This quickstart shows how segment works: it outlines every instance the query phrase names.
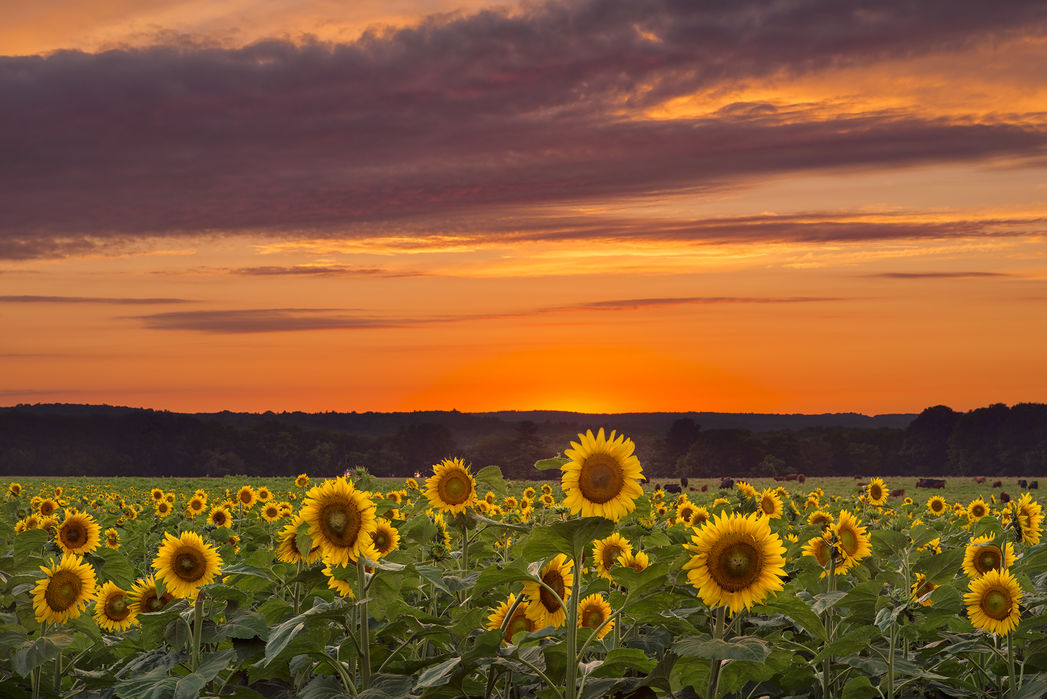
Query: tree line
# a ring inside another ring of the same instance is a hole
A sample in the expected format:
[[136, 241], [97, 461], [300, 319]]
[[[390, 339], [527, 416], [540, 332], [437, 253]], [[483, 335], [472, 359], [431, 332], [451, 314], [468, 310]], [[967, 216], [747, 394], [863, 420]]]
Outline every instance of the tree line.
[[[446, 457], [459, 456], [477, 467], [498, 464], [507, 477], [537, 479], [558, 474], [533, 470], [534, 461], [560, 454], [578, 432], [601, 426], [615, 428], [615, 416], [560, 414], [548, 420], [514, 419], [511, 414], [479, 415], [456, 413], [395, 414], [395, 419], [383, 420], [381, 414], [366, 414], [369, 431], [353, 430], [354, 422], [335, 419], [346, 414], [187, 414], [110, 407], [67, 406], [53, 410], [14, 407], [0, 410], [0, 474], [8, 476], [217, 476], [242, 474], [255, 476], [336, 475], [361, 465], [377, 476], [402, 477], [429, 473], [433, 464]], [[1047, 405], [1027, 403], [1010, 406], [998, 404], [962, 413], [940, 405], [925, 409], [905, 427], [857, 427], [829, 425], [759, 431], [741, 428], [705, 428], [694, 418], [664, 414], [661, 422], [630, 423], [627, 435], [637, 443], [637, 454], [650, 478], [804, 475], [966, 475], [1035, 476], [1047, 474]]]

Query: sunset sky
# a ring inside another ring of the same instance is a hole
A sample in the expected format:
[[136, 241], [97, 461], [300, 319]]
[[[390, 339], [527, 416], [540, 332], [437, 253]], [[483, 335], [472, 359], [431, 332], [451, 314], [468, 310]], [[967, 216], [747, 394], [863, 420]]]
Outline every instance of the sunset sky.
[[55, 0], [44, 3], [0, 1], [0, 403], [104, 403], [185, 411], [566, 409], [579, 411], [912, 412], [940, 403], [962, 411], [998, 402], [1047, 402], [1047, 2], [756, 0], [722, 2], [590, 0], [490, 4], [479, 0]]

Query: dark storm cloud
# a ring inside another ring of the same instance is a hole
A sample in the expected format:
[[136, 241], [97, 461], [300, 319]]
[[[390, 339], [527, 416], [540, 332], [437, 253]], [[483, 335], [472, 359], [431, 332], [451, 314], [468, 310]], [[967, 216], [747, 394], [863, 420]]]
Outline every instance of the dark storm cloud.
[[665, 122], [630, 120], [621, 116], [701, 88], [782, 72], [797, 73], [954, 48], [982, 39], [1043, 34], [1047, 9], [1043, 2], [902, 1], [842, 3], [831, 0], [711, 3], [593, 0], [532, 6], [520, 13], [482, 12], [385, 33], [371, 32], [350, 44], [266, 40], [237, 50], [183, 44], [92, 54], [62, 51], [45, 57], [0, 58], [0, 192], [0, 256], [13, 259], [81, 254], [109, 242], [144, 236], [207, 232], [269, 231], [287, 235], [355, 235], [394, 228], [403, 219], [442, 216], [467, 227], [475, 214], [497, 210], [520, 214], [531, 206], [593, 198], [719, 188], [754, 177], [823, 168], [902, 165], [1043, 152], [1047, 134], [1030, 125], [953, 123], [887, 114], [809, 120], [764, 104], [738, 104], [708, 118]]
[[230, 334], [325, 330], [366, 330], [421, 327], [434, 324], [497, 320], [569, 312], [636, 310], [652, 307], [686, 305], [807, 303], [840, 301], [845, 299], [834, 297], [725, 297], [646, 298], [598, 301], [504, 313], [482, 314], [451, 314], [413, 318], [348, 312], [344, 309], [281, 308], [269, 309], [239, 309], [157, 313], [131, 317], [150, 329], [167, 330], [186, 330], [217, 334]]

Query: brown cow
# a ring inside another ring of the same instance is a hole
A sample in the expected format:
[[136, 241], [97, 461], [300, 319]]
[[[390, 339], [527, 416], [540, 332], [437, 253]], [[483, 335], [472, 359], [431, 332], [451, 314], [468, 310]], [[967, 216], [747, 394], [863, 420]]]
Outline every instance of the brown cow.
[[890, 491], [890, 497], [905, 497], [906, 492], [905, 489], [895, 489]]
[[977, 476], [979, 477], [974, 477], [974, 482], [980, 484], [984, 484], [986, 480], [986, 477], [982, 476]]

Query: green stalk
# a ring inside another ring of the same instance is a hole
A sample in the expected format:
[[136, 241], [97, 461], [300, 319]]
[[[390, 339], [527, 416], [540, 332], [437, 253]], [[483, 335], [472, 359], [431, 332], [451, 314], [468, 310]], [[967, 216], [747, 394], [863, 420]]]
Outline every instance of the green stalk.
[[1011, 631], [1008, 631], [1007, 638], [1007, 658], [1009, 678], [1009, 695], [1012, 699], [1016, 694], [1018, 687], [1018, 679], [1016, 673], [1015, 657], [1013, 640]]
[[469, 553], [468, 555], [469, 543], [468, 530], [463, 520], [460, 529], [461, 529], [462, 541], [462, 550], [461, 563], [463, 571], [468, 571]]
[[565, 699], [573, 699], [577, 696], [576, 691], [576, 686], [578, 666], [577, 641], [577, 630], [578, 596], [580, 592], [581, 571], [584, 552], [584, 548], [573, 551], [574, 571], [572, 586], [572, 593], [568, 598], [571, 602], [567, 607], [567, 677]]
[[[823, 699], [831, 699], [831, 693], [830, 680], [832, 657], [828, 656], [823, 660], [822, 683], [822, 695]], [[835, 556], [836, 550], [835, 544], [830, 546], [829, 557], [829, 566], [827, 587], [827, 591], [831, 592], [835, 591], [836, 583], [835, 577], [836, 573]], [[824, 620], [828, 641], [831, 645], [833, 641], [832, 614], [832, 607], [825, 610], [825, 615]]]
[[887, 662], [887, 699], [894, 699], [895, 688], [894, 685], [894, 673], [896, 636], [897, 626], [895, 622], [892, 622], [889, 635], [889, 646]]
[[201, 647], [203, 616], [203, 603], [204, 593], [199, 590], [194, 605], [194, 618], [192, 632], [192, 646], [191, 667], [194, 672], [199, 667], [201, 660]]
[[[707, 699], [715, 699], [717, 690], [720, 671], [722, 660], [718, 659], [710, 660], [710, 668], [706, 695]], [[713, 636], [714, 640], [721, 640], [724, 634], [726, 607], [722, 605], [717, 608], [714, 621]]]
[[365, 575], [363, 557], [357, 557], [357, 581], [361, 601], [358, 603], [360, 622], [360, 649], [362, 690], [367, 690], [370, 685], [371, 674], [368, 614], [365, 587]]

